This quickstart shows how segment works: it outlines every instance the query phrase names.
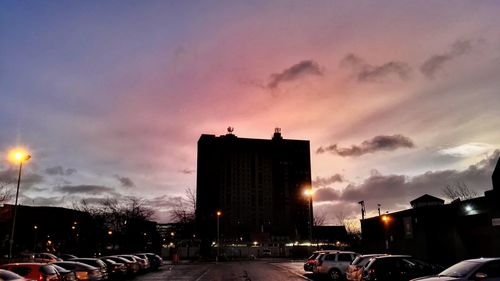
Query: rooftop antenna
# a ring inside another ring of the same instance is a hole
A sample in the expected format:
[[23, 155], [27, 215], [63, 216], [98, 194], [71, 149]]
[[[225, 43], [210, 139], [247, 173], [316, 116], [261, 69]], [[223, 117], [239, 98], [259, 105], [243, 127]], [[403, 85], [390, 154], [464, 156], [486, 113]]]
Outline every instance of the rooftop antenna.
[[377, 204], [378, 208], [378, 214], [380, 217], [381, 213], [381, 208], [380, 210], [381, 204]]
[[229, 126], [227, 129], [228, 134], [232, 134], [234, 130], [234, 127]]
[[363, 221], [365, 217], [365, 204], [364, 200], [360, 201], [357, 203], [361, 205], [361, 209], [362, 219]]

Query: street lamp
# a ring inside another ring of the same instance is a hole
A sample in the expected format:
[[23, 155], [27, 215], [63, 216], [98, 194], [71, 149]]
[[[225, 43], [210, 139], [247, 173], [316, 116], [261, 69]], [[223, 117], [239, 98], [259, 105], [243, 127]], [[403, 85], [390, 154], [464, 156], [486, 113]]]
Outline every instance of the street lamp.
[[308, 201], [309, 217], [309, 240], [312, 244], [312, 238], [313, 220], [313, 199], [314, 191], [312, 187], [308, 187], [304, 192], [304, 195], [308, 197], [309, 203]]
[[11, 234], [10, 238], [9, 253], [9, 262], [11, 261], [12, 257], [12, 251], [14, 240], [16, 221], [18, 202], [19, 189], [20, 185], [22, 166], [23, 162], [29, 160], [31, 157], [26, 151], [20, 148], [19, 148], [12, 150], [9, 154], [9, 158], [12, 162], [17, 163], [19, 163], [19, 170], [17, 186], [15, 201], [14, 213], [13, 218]]
[[217, 252], [216, 261], [218, 261], [218, 258], [220, 254], [220, 217], [222, 214], [221, 210], [216, 212], [217, 218]]

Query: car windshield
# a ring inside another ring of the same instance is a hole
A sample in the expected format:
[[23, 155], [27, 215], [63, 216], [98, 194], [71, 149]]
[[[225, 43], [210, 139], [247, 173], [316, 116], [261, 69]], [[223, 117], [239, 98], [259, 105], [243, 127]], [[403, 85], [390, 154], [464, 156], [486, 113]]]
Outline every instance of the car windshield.
[[462, 261], [446, 269], [440, 273], [439, 272], [438, 276], [457, 277], [462, 277], [466, 276], [466, 275], [477, 267], [477, 263], [476, 262], [468, 261]]
[[355, 265], [363, 267], [366, 266], [373, 256], [361, 257], [363, 256], [358, 256], [352, 263], [352, 265]]
[[320, 254], [318, 253], [313, 253], [308, 259], [308, 260], [312, 260], [316, 259], [316, 257]]

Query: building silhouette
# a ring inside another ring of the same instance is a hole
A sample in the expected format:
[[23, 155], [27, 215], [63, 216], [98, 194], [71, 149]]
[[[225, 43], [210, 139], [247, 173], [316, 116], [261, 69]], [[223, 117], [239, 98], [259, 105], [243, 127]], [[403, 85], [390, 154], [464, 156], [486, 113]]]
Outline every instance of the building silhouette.
[[466, 200], [456, 200], [446, 205], [443, 200], [426, 194], [412, 201], [410, 209], [361, 220], [363, 249], [367, 252], [384, 252], [396, 254], [409, 254], [419, 258], [445, 265], [451, 264], [460, 260], [471, 258], [499, 256], [500, 250], [500, 159], [492, 175], [492, 183], [493, 189], [488, 191], [482, 196]]
[[[271, 140], [244, 138], [240, 138], [233, 134], [233, 129], [228, 127], [228, 134], [220, 136], [202, 134], [198, 142], [196, 222], [202, 243], [202, 254], [206, 254], [211, 244], [217, 240], [217, 224], [219, 219], [219, 235], [221, 243], [282, 243], [308, 239], [312, 217], [308, 198], [304, 196], [304, 190], [311, 186], [310, 141], [283, 139], [279, 128], [277, 128]], [[217, 211], [222, 213], [217, 219]]]

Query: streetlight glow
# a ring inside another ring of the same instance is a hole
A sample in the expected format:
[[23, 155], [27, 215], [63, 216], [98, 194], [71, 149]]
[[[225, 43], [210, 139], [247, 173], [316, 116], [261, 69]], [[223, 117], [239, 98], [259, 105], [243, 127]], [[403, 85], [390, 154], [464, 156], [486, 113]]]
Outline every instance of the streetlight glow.
[[31, 157], [25, 149], [21, 148], [16, 148], [9, 151], [8, 156], [9, 161], [13, 162], [14, 163], [18, 163], [29, 160]]
[[14, 211], [12, 222], [11, 234], [9, 241], [9, 263], [12, 258], [12, 253], [14, 242], [16, 222], [17, 215], [18, 201], [20, 184], [21, 178], [22, 168], [23, 162], [29, 160], [31, 157], [25, 149], [19, 148], [15, 148], [8, 153], [8, 157], [10, 161], [19, 164], [19, 169], [17, 185], [15, 200]]

